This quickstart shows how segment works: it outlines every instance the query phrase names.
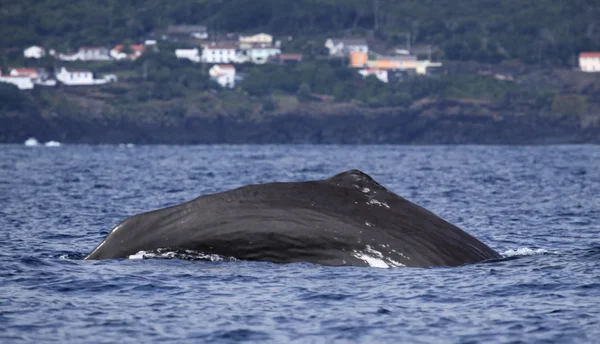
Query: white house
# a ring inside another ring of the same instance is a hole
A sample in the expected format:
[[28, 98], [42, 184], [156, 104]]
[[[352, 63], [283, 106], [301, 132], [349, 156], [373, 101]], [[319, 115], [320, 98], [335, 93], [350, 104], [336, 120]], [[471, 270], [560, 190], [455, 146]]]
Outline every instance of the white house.
[[92, 71], [84, 70], [69, 69], [62, 67], [59, 72], [55, 74], [57, 80], [64, 84], [64, 85], [71, 86], [96, 85], [109, 83], [111, 81], [104, 79], [94, 79]]
[[109, 54], [109, 50], [105, 47], [80, 47], [76, 53], [64, 54], [59, 54], [58, 59], [65, 61], [76, 61], [78, 60], [83, 61], [106, 61], [111, 60], [111, 56]]
[[79, 58], [79, 54], [77, 53], [59, 53], [57, 58], [62, 61], [77, 61]]
[[110, 60], [109, 50], [105, 47], [80, 47], [78, 51], [80, 60], [85, 61], [103, 61]]
[[582, 52], [579, 56], [579, 66], [582, 72], [600, 72], [600, 52]]
[[0, 82], [13, 84], [13, 85], [17, 86], [20, 90], [26, 90], [33, 89], [34, 85], [32, 79], [26, 76], [21, 76], [1, 75], [0, 73]]
[[262, 43], [264, 44], [256, 44], [252, 47], [245, 50], [246, 55], [251, 62], [257, 64], [263, 64], [267, 62], [271, 56], [281, 55], [281, 49], [273, 47], [269, 45]]
[[110, 50], [109, 55], [116, 60], [121, 60], [126, 59], [135, 60], [141, 56], [144, 52], [146, 48], [145, 45], [130, 45], [129, 48], [130, 51], [127, 54], [125, 51], [125, 45], [119, 44], [114, 47], [114, 48]]
[[10, 70], [10, 76], [15, 77], [25, 77], [30, 79], [34, 85], [49, 86], [56, 86], [56, 80], [50, 79], [48, 74], [45, 69], [38, 69], [40, 70], [33, 69], [19, 68], [15, 68]]
[[26, 48], [24, 51], [24, 57], [27, 58], [32, 58], [39, 59], [45, 56], [46, 53], [44, 48], [40, 46], [33, 46]]
[[21, 77], [27, 77], [31, 79], [34, 81], [40, 78], [40, 76], [39, 72], [35, 69], [15, 68], [10, 70], [10, 73], [9, 71], [10, 76]]
[[329, 51], [329, 56], [343, 56], [348, 54], [351, 52], [356, 52], [369, 53], [369, 48], [367, 43], [365, 39], [347, 38], [330, 38], [325, 41], [325, 46]]
[[358, 71], [359, 75], [360, 74], [365, 78], [369, 76], [373, 75], [379, 80], [385, 83], [388, 83], [389, 79], [388, 78], [388, 70], [380, 69], [368, 68], [370, 69], [363, 69]]
[[270, 35], [266, 33], [259, 33], [255, 35], [245, 36], [241, 36], [239, 37], [240, 43], [240, 45], [247, 44], [265, 44], [272, 45], [273, 43], [273, 36]]
[[236, 71], [234, 65], [213, 65], [209, 70], [209, 74], [211, 79], [215, 81], [225, 88], [233, 88], [235, 85]]
[[209, 44], [203, 45], [203, 48], [201, 57], [201, 61], [208, 63], [229, 63], [244, 62], [244, 55], [239, 52], [236, 44], [228, 42], [212, 42]]
[[175, 50], [175, 54], [178, 59], [187, 59], [192, 61], [193, 62], [200, 62], [201, 59], [199, 51], [196, 47], [192, 49], [177, 49]]

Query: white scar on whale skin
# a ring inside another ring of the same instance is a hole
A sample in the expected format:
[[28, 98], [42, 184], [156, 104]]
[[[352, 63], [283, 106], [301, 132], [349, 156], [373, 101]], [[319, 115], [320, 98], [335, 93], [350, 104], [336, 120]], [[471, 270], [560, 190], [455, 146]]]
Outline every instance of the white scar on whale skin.
[[354, 251], [353, 256], [364, 261], [372, 267], [383, 268], [397, 267], [401, 267], [406, 266], [403, 264], [388, 258], [384, 258], [382, 253], [372, 248], [370, 245], [366, 245], [366, 252]]
[[379, 201], [374, 199], [370, 199], [367, 203], [367, 204], [372, 205], [376, 205], [388, 208], [389, 210], [390, 208], [390, 206], [384, 202]]

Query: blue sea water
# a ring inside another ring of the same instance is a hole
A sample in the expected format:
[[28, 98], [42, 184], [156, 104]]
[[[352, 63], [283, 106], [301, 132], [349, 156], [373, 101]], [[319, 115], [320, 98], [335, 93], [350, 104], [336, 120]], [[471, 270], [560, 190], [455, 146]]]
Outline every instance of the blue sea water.
[[[39, 343], [269, 342], [462, 343], [600, 343], [600, 146], [550, 146], [528, 147], [478, 146], [94, 146], [30, 147], [0, 144], [0, 343], [34, 342]], [[392, 191], [439, 214], [504, 254], [505, 259], [459, 267], [411, 268], [326, 267], [306, 263], [292, 264], [234, 261], [192, 261], [176, 259], [132, 259], [101, 261], [82, 261], [115, 225], [130, 215], [186, 201], [206, 193], [222, 191], [251, 183], [321, 179], [352, 168], [360, 169]]]

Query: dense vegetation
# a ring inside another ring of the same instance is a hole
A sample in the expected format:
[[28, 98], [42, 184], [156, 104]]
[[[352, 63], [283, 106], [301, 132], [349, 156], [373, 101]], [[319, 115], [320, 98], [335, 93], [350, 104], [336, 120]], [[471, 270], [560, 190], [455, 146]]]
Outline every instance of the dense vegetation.
[[19, 49], [31, 44], [42, 44], [63, 49], [74, 49], [81, 45], [111, 44], [143, 38], [153, 33], [159, 34], [170, 24], [206, 24], [211, 32], [245, 32], [263, 30], [282, 36], [292, 35], [296, 44], [316, 39], [322, 40], [329, 35], [340, 35], [346, 33], [369, 36], [388, 46], [404, 46], [408, 33], [412, 44], [430, 44], [437, 48], [443, 60], [471, 60], [494, 63], [515, 60], [526, 63], [572, 66], [576, 64], [576, 56], [580, 51], [600, 50], [600, 27], [596, 24], [600, 13], [600, 4], [594, 0], [460, 0], [450, 1], [428, 0], [296, 0], [292, 1], [270, 0], [182, 0], [174, 1], [152, 0], [24, 0], [14, 1], [2, 0], [0, 6], [0, 45], [4, 50]]
[[[98, 74], [113, 73], [118, 75], [119, 83], [90, 88], [77, 89], [65, 87], [32, 91], [24, 94], [11, 85], [0, 84], [0, 111], [25, 111], [34, 109], [56, 113], [79, 112], [73, 103], [99, 101], [116, 111], [135, 113], [152, 112], [182, 116], [188, 113], [232, 113], [242, 115], [259, 112], [293, 112], [298, 103], [312, 102], [325, 104], [348, 103], [371, 108], [398, 106], [408, 107], [421, 100], [459, 99], [494, 104], [499, 108], [525, 106], [533, 112], [544, 112], [558, 115], [583, 114], [600, 106], [600, 81], [593, 79], [577, 85], [573, 80], [582, 78], [581, 73], [558, 76], [538, 76], [536, 70], [570, 67], [576, 64], [576, 55], [583, 50], [600, 50], [600, 29], [594, 20], [600, 13], [600, 6], [593, 1], [508, 0], [504, 1], [370, 0], [183, 0], [173, 1], [151, 0], [22, 0], [15, 2], [0, 0], [0, 68], [6, 69], [17, 66], [42, 67], [51, 70], [59, 65], [50, 57], [40, 60], [24, 60], [21, 49], [32, 44], [40, 44], [63, 51], [86, 45], [131, 43], [152, 37], [160, 37], [171, 24], [205, 24], [211, 33], [267, 31], [283, 41], [283, 51], [304, 53], [304, 62], [296, 65], [239, 65], [235, 67], [244, 80], [233, 90], [223, 90], [207, 77], [208, 65], [175, 59], [173, 51], [180, 42], [160, 41], [157, 49], [151, 49], [136, 61], [68, 63], [72, 67], [90, 69]], [[364, 79], [343, 60], [324, 58], [323, 42], [327, 36], [365, 36], [376, 49], [404, 47], [408, 37], [412, 46], [433, 45], [435, 56], [444, 62], [476, 67], [456, 71], [443, 68], [426, 77], [402, 75], [385, 84], [372, 77]], [[478, 75], [480, 63], [490, 63], [502, 69], [518, 70], [514, 80], [498, 80], [490, 75]]]

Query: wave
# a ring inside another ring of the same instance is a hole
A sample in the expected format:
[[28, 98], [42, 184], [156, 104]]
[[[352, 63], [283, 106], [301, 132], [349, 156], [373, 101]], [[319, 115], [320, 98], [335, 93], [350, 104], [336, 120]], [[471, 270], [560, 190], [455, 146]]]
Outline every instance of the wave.
[[[25, 146], [32, 147], [41, 146], [41, 144], [36, 138], [32, 137], [29, 137], [24, 143]], [[45, 143], [44, 144], [45, 147], [59, 147], [63, 145], [60, 142], [51, 140]]]
[[33, 137], [29, 137], [24, 143], [25, 146], [33, 147], [34, 146], [38, 146], [40, 145], [39, 141], [35, 138]]
[[59, 147], [63, 145], [60, 142], [56, 141], [49, 141], [44, 144], [47, 147]]
[[527, 256], [536, 255], [555, 254], [559, 254], [556, 252], [551, 252], [545, 249], [534, 249], [526, 247], [519, 247], [521, 248], [514, 249], [510, 249], [506, 251], [501, 253], [501, 255], [505, 258], [514, 257]]

